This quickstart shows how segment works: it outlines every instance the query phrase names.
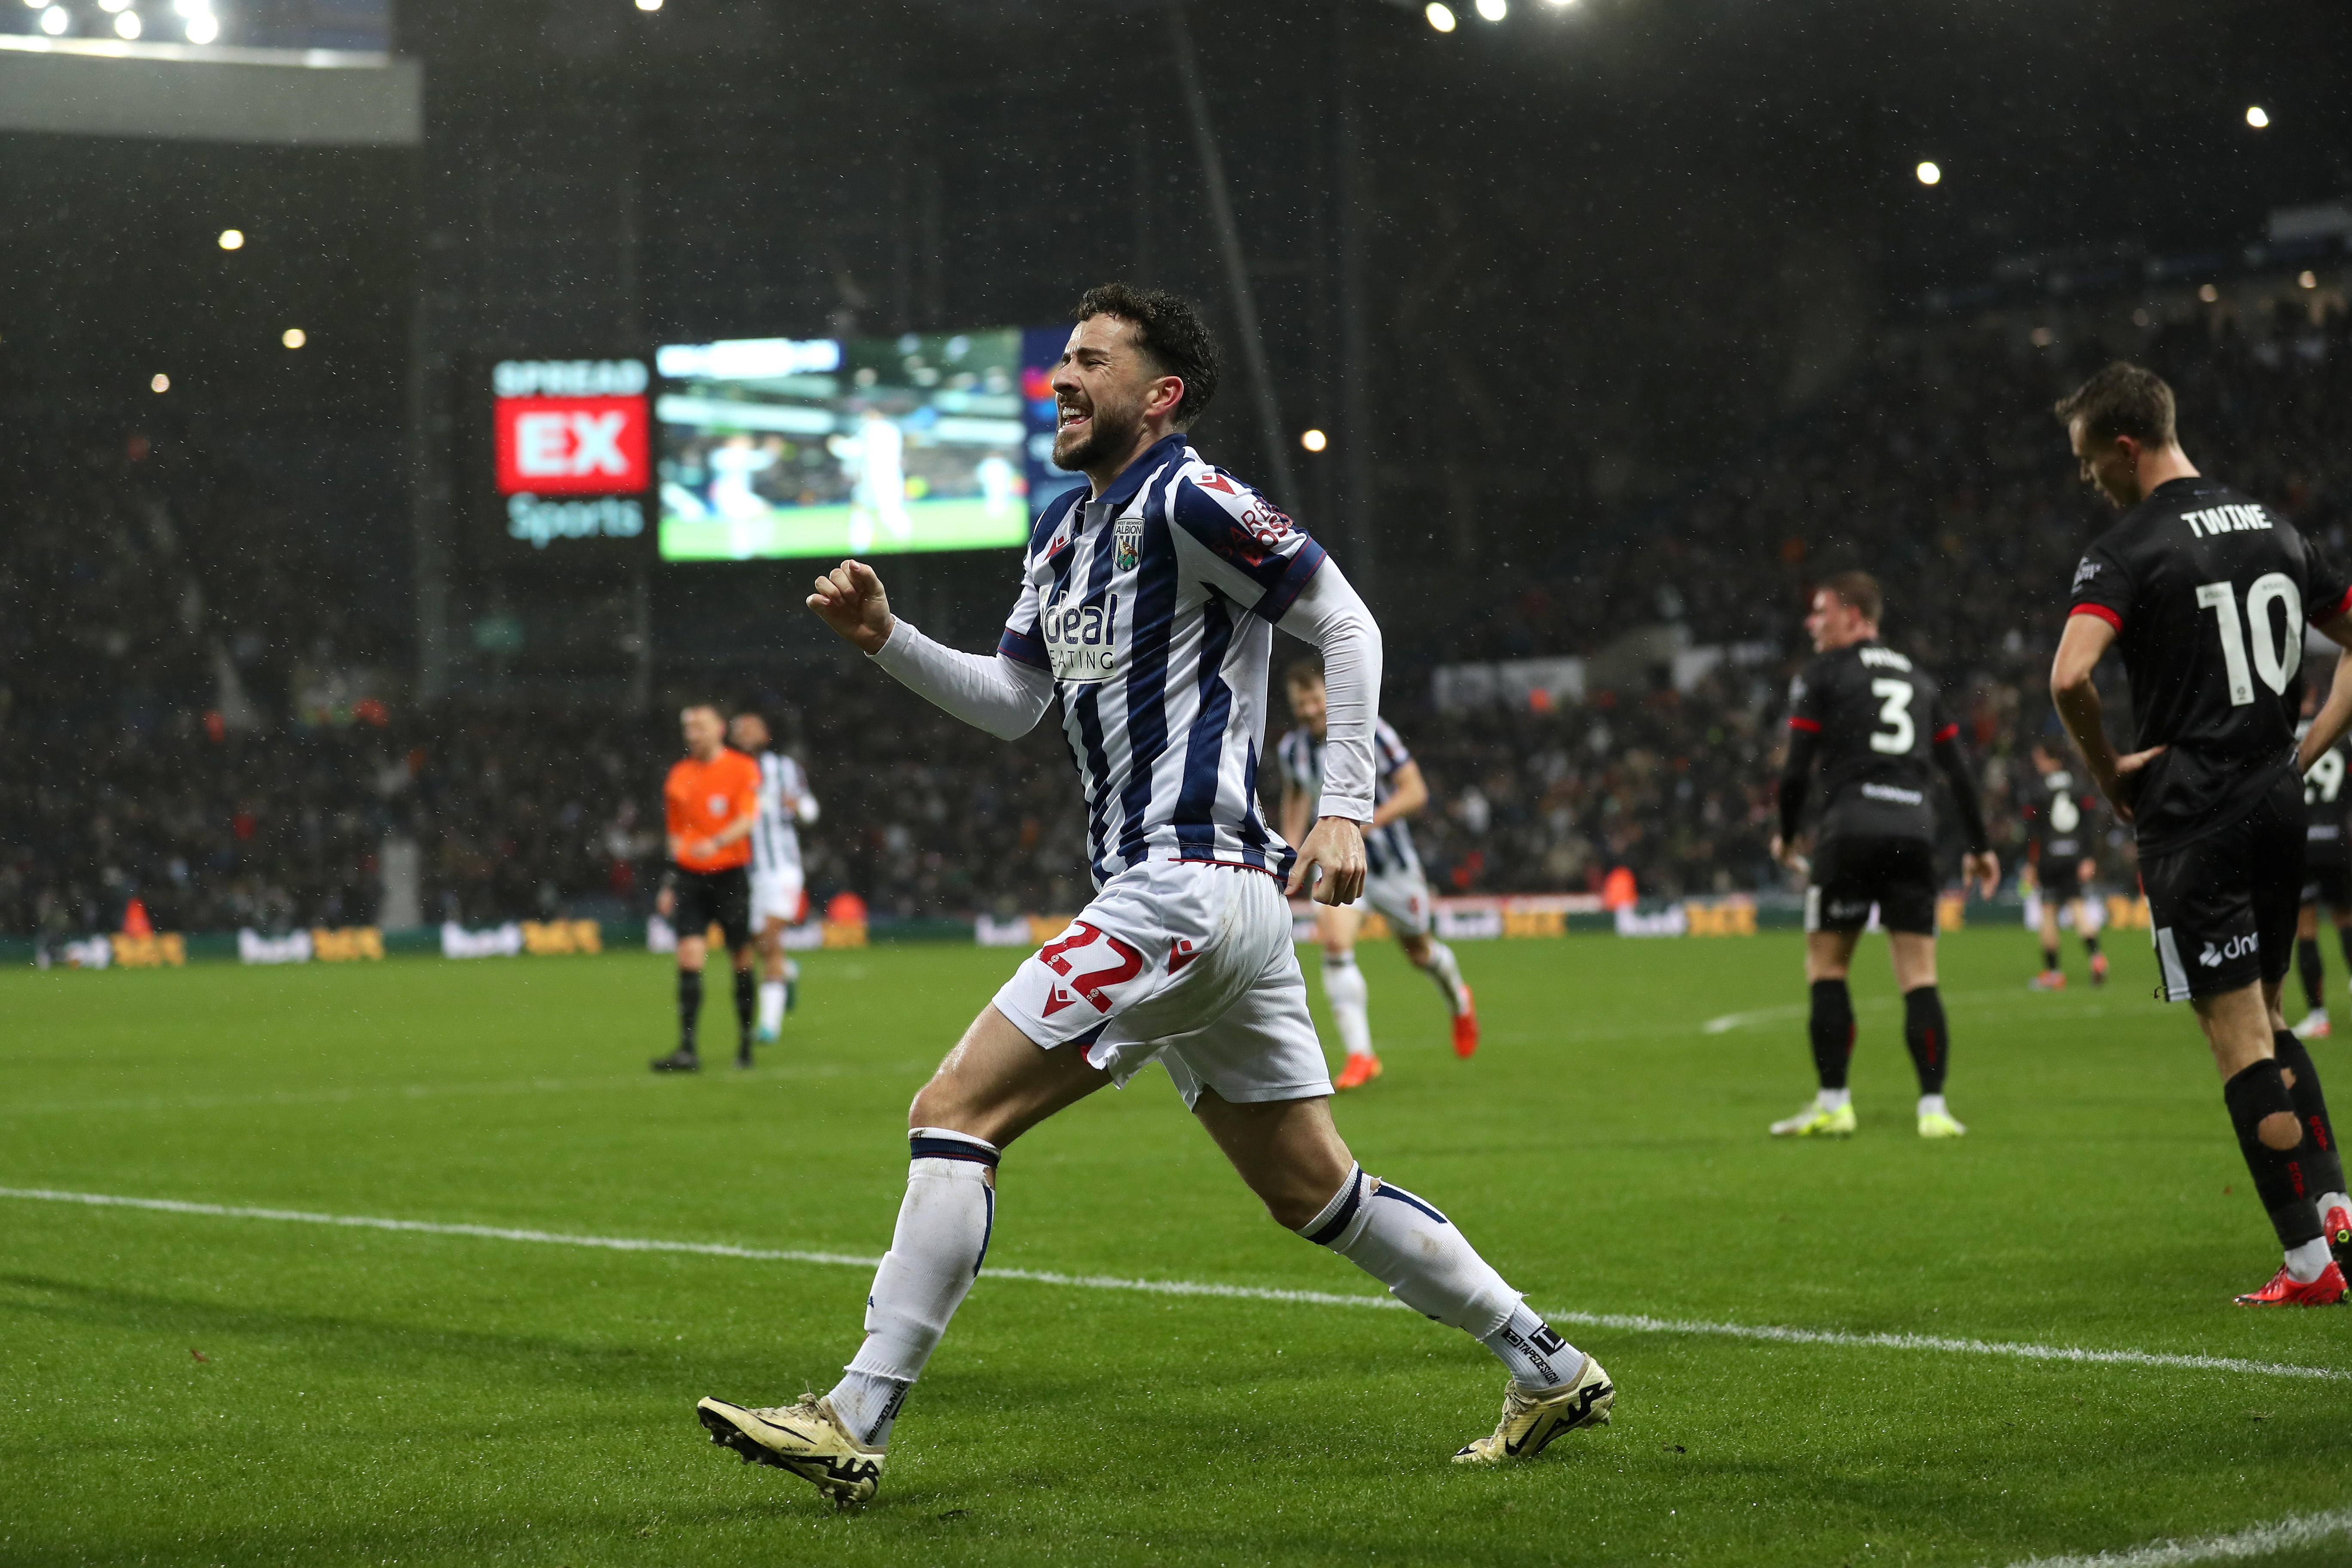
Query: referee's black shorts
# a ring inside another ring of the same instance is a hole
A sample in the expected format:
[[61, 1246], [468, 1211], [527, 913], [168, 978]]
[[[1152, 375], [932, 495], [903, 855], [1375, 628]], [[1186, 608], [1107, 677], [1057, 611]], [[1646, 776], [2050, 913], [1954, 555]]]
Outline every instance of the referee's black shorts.
[[1805, 929], [1809, 931], [1858, 932], [1865, 928], [1874, 904], [1878, 908], [1881, 927], [1890, 931], [1934, 935], [1937, 889], [1932, 842], [1927, 838], [1847, 835], [1826, 837], [1817, 847], [1805, 907]]
[[2255, 983], [2281, 981], [2292, 964], [2302, 888], [2306, 817], [2302, 782], [2290, 767], [2274, 784], [2221, 826], [2176, 849], [2141, 857], [2140, 869], [2159, 961], [2162, 999], [2174, 1002], [2219, 995]]
[[673, 918], [675, 930], [681, 938], [705, 936], [710, 924], [717, 923], [730, 951], [740, 951], [751, 942], [749, 872], [746, 868], [738, 867], [708, 872], [697, 872], [677, 868]]

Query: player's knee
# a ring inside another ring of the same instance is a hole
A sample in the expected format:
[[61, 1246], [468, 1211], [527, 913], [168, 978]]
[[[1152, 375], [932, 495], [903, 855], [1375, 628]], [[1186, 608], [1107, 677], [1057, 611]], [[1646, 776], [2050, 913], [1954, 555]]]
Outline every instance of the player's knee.
[[2257, 1135], [2264, 1146], [2274, 1151], [2284, 1152], [2297, 1147], [2302, 1141], [2303, 1133], [2299, 1119], [2290, 1111], [2277, 1111], [2263, 1117], [2257, 1126]]

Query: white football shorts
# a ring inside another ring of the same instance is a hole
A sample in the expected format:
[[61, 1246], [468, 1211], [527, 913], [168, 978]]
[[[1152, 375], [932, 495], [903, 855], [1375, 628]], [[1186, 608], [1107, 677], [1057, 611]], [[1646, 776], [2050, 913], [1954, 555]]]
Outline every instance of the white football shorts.
[[1417, 868], [1368, 876], [1364, 892], [1349, 908], [1375, 911], [1384, 916], [1397, 934], [1426, 934], [1431, 929], [1433, 907], [1426, 881]]
[[1289, 906], [1277, 879], [1254, 868], [1208, 863], [1152, 860], [1122, 872], [1105, 886], [1063, 934], [1026, 960], [994, 996], [994, 1005], [1028, 1037], [1045, 1048], [1079, 1046], [1089, 1062], [1122, 1086], [1155, 1057], [1163, 1062], [1189, 1108], [1207, 1087], [1230, 1102], [1264, 1102], [1328, 1096], [1333, 1091], [1294, 947]]
[[756, 871], [751, 875], [751, 921], [754, 932], [763, 930], [770, 918], [780, 919], [789, 925], [799, 921], [803, 884], [803, 873], [796, 868], [761, 872]]

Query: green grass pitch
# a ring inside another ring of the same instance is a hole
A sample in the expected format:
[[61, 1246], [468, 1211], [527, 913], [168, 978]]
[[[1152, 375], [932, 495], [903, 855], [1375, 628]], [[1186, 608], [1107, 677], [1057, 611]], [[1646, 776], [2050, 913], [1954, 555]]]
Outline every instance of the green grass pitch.
[[[691, 1414], [704, 1393], [763, 1404], [827, 1386], [856, 1342], [866, 1269], [40, 1203], [0, 1200], [0, 1563], [581, 1564], [1538, 1563], [1984, 1564], [2209, 1535], [2352, 1503], [2352, 1383], [2239, 1371], [2040, 1362], [1954, 1352], [1570, 1325], [1620, 1383], [1616, 1422], [1512, 1469], [1468, 1472], [1448, 1456], [1495, 1420], [1503, 1375], [1474, 1342], [1405, 1312], [1118, 1291], [982, 1276], [901, 1420], [876, 1504], [836, 1516], [804, 1484], [710, 1447]], [[1463, 943], [1488, 1033], [1475, 1060], [1452, 1058], [1436, 994], [1388, 947], [1366, 952], [1385, 1079], [1338, 1107], [1364, 1164], [1432, 1198], [1540, 1308], [2246, 1359], [2352, 1372], [2352, 1312], [2233, 1309], [2276, 1265], [2190, 1016], [2147, 1001], [2154, 965], [2139, 937], [2117, 934], [2114, 985], [2029, 994], [2029, 936], [1983, 929], [1946, 944], [1961, 1142], [1922, 1144], [1883, 943], [1870, 938], [1857, 967], [1859, 1138], [1790, 1146], [1763, 1132], [1810, 1092], [1798, 938]], [[907, 1099], [1020, 953], [940, 947], [812, 954], [802, 1009], [756, 1072], [656, 1080], [643, 1062], [669, 1045], [671, 993], [663, 962], [646, 956], [0, 976], [0, 1185], [586, 1234], [878, 1255], [902, 1190]], [[1376, 1294], [1372, 1281], [1268, 1222], [1155, 1070], [1042, 1128], [1007, 1154], [991, 1267]], [[2352, 1104], [2352, 1052], [2317, 1049]], [[2346, 1540], [2264, 1561], [2346, 1562]], [[713, 1005], [706, 1039], [723, 1064], [732, 1030]]]

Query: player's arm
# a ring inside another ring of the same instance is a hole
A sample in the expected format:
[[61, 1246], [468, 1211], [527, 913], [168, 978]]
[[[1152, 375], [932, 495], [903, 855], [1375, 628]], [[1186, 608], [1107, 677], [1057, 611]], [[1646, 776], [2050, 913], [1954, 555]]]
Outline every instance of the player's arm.
[[[2298, 772], [2305, 773], [2352, 728], [2352, 658], [2339, 656], [2328, 695], [2300, 742], [2297, 758]], [[2352, 614], [2340, 614], [2315, 628], [2343, 647], [2352, 647]]]
[[1003, 646], [992, 658], [966, 654], [938, 644], [891, 614], [878, 575], [862, 562], [848, 561], [818, 579], [806, 603], [825, 623], [898, 681], [953, 716], [1003, 739], [1014, 740], [1034, 728], [1051, 702], [1055, 686], [1048, 669], [1015, 657]]
[[1318, 561], [1276, 624], [1320, 650], [1325, 668], [1326, 727], [1322, 791], [1315, 824], [1299, 845], [1299, 857], [1287, 890], [1294, 895], [1311, 889], [1315, 901], [1333, 905], [1349, 904], [1361, 895], [1367, 869], [1361, 826], [1374, 819], [1374, 745], [1383, 654], [1380, 631], [1369, 610], [1337, 566], [1318, 551]]
[[1990, 899], [1999, 886], [1999, 862], [1990, 847], [1989, 835], [1976, 781], [1956, 722], [1945, 721], [1931, 737], [1931, 754], [1950, 788], [1959, 813], [1966, 846], [1963, 866], [1965, 879], [1979, 885], [1984, 897]]
[[1819, 723], [1801, 716], [1791, 716], [1787, 752], [1777, 791], [1778, 827], [1769, 845], [1769, 853], [1777, 862], [1796, 868], [1803, 868], [1795, 847], [1812, 773], [1821, 748]]
[[1371, 826], [1375, 828], [1384, 826], [1393, 821], [1417, 814], [1428, 803], [1429, 794], [1424, 778], [1416, 761], [1408, 760], [1391, 773], [1391, 792], [1390, 797], [1375, 808]]
[[2119, 756], [2105, 733], [2102, 701], [2093, 677], [2097, 663], [2117, 638], [2117, 626], [2103, 614], [2077, 613], [2068, 618], [2051, 673], [2051, 695], [2062, 721], [2081, 752], [2102, 796], [2122, 820], [2130, 821], [2134, 776], [2166, 748], [2159, 746]]

